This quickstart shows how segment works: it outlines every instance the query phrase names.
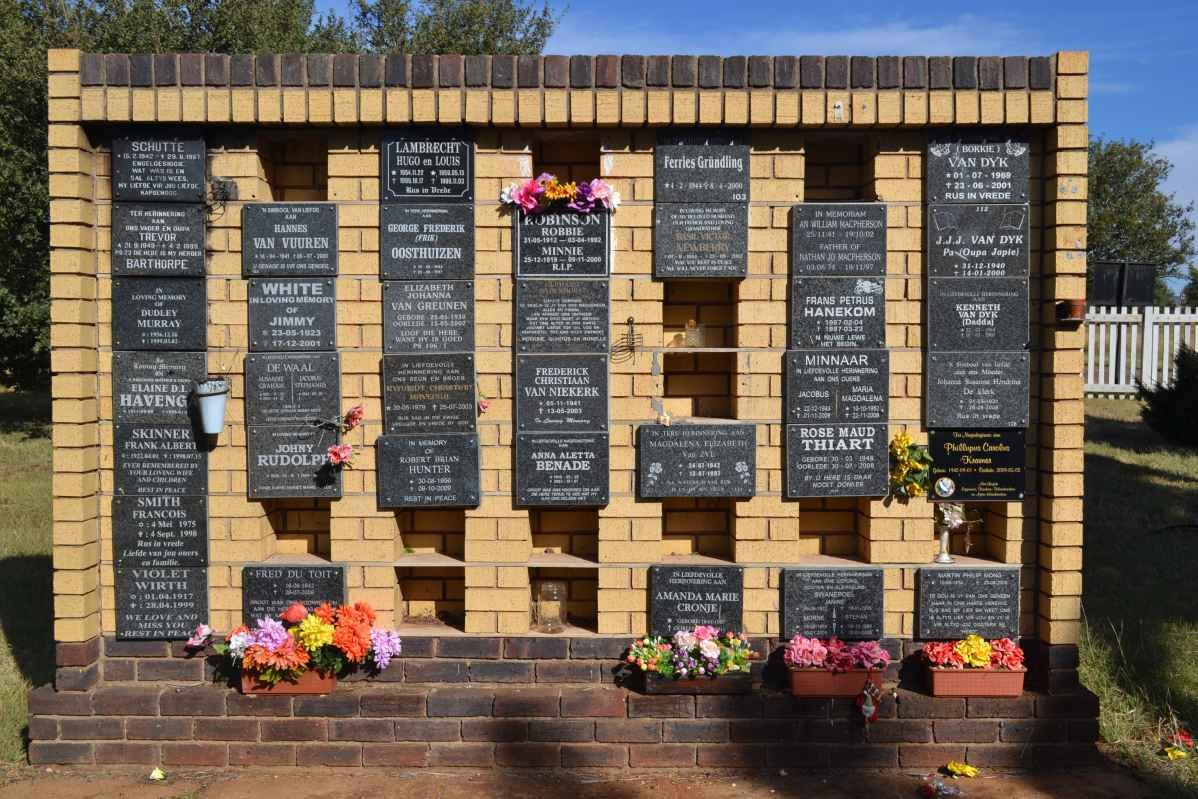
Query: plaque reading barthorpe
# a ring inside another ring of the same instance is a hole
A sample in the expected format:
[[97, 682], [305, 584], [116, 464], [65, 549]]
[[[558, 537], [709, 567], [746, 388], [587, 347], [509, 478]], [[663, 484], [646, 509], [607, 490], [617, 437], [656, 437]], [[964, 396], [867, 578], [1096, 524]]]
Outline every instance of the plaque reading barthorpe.
[[842, 276], [883, 277], [886, 271], [886, 208], [883, 204], [843, 203], [807, 203], [793, 206], [791, 216], [791, 277]]
[[521, 355], [517, 357], [516, 382], [516, 415], [519, 432], [591, 432], [607, 430], [608, 375], [606, 355]]
[[289, 277], [335, 276], [338, 272], [338, 223], [337, 206], [332, 203], [255, 203], [244, 205], [242, 213], [242, 262], [244, 277], [270, 276]]
[[182, 202], [202, 203], [205, 197], [206, 148], [203, 139], [187, 139], [162, 135], [119, 138], [112, 141], [112, 188], [114, 201]]
[[515, 335], [517, 351], [523, 353], [573, 352], [578, 353], [608, 353], [609, 347], [609, 280], [564, 280], [522, 279], [516, 285]]
[[389, 353], [452, 352], [466, 352], [474, 350], [474, 285], [472, 281], [385, 281], [384, 286], [383, 328], [384, 336], [384, 351]]
[[113, 498], [113, 557], [116, 566], [203, 566], [208, 564], [207, 537], [207, 496], [148, 495], [144, 496], [117, 496]]
[[183, 640], [189, 638], [199, 624], [208, 621], [208, 600], [207, 569], [203, 567], [178, 567], [138, 566], [115, 568], [116, 622], [118, 640]]
[[1020, 576], [1018, 567], [1010, 568], [972, 568], [968, 569], [922, 568], [918, 570], [918, 599], [917, 640], [954, 640], [974, 633], [986, 639], [1017, 638], [1019, 633]]
[[1022, 428], [988, 430], [971, 429], [933, 429], [929, 431], [929, 450], [933, 460], [931, 499], [949, 501], [1016, 501], [1024, 499], [1026, 480], [1026, 431]]
[[280, 564], [245, 566], [242, 572], [242, 587], [243, 623], [251, 625], [261, 618], [275, 619], [294, 602], [300, 602], [310, 611], [326, 602], [335, 607], [345, 603], [346, 597], [344, 566], [330, 566]]
[[880, 349], [885, 347], [885, 281], [881, 278], [840, 278], [807, 278], [792, 281], [791, 306], [791, 348], [865, 348]]
[[325, 425], [265, 426], [259, 425], [248, 427], [247, 458], [248, 462], [247, 494], [250, 499], [315, 497], [336, 498], [341, 496], [341, 472], [328, 461], [328, 446], [339, 443], [339, 426]]
[[380, 254], [381, 276], [384, 280], [466, 280], [474, 277], [474, 210], [472, 205], [460, 204], [410, 205], [383, 204], [380, 208]]
[[660, 278], [737, 278], [747, 276], [748, 205], [744, 203], [659, 203], [655, 205], [653, 268], [654, 276]]
[[134, 422], [145, 424], [190, 425], [192, 420], [190, 409], [192, 388], [207, 377], [206, 354], [197, 352], [115, 352], [113, 358], [112, 393], [113, 421], [117, 423]]
[[929, 141], [926, 171], [929, 203], [1021, 203], [1027, 201], [1030, 166], [1029, 146], [1026, 140], [995, 134], [965, 136], [955, 133], [950, 135], [935, 136]]
[[819, 350], [789, 350], [784, 355], [786, 379], [787, 421], [791, 423], [807, 423], [873, 421], [882, 422], [889, 418], [889, 352], [884, 350], [823, 349]]
[[610, 240], [611, 218], [608, 212], [549, 211], [529, 216], [521, 212], [514, 213], [514, 260], [517, 266], [517, 276], [564, 277], [604, 277], [610, 272]]
[[1027, 347], [1029, 336], [1029, 291], [1027, 278], [928, 278], [926, 299], [929, 348], [934, 350], [952, 352], [978, 350], [1018, 350]]
[[204, 278], [172, 278], [125, 277], [113, 279], [111, 285], [111, 306], [116, 310], [112, 322], [112, 348], [119, 350], [184, 350], [201, 351], [206, 349], [206, 284]]
[[472, 136], [467, 128], [409, 128], [384, 135], [381, 168], [382, 201], [386, 203], [443, 201], [468, 203], [473, 201], [474, 173], [474, 152]]
[[797, 634], [807, 637], [826, 638], [835, 636], [843, 640], [875, 640], [884, 636], [883, 570], [873, 568], [818, 568], [788, 568], [782, 570], [782, 589], [781, 621], [783, 637], [790, 638]]
[[339, 419], [341, 415], [340, 368], [340, 356], [336, 353], [255, 353], [246, 356], [246, 423], [250, 425], [298, 425]]
[[743, 628], [743, 569], [739, 567], [691, 565], [654, 565], [649, 567], [649, 631], [651, 635], [670, 637], [680, 630], [689, 630], [701, 625], [716, 627], [720, 632], [729, 631], [740, 633]]
[[386, 434], [466, 433], [475, 431], [477, 416], [474, 362], [474, 356], [466, 353], [454, 354], [408, 354], [383, 356], [383, 409]]
[[477, 433], [451, 433], [439, 435], [383, 435], [376, 440], [378, 503], [381, 508], [455, 507], [478, 505], [480, 496], [479, 445]]
[[249, 322], [250, 352], [335, 350], [336, 346], [336, 302], [334, 282], [331, 278], [307, 278], [281, 279], [250, 279], [249, 284]]
[[670, 426], [655, 424], [641, 424], [637, 431], [637, 463], [639, 495], [646, 498], [693, 497], [750, 497], [756, 494], [756, 426], [749, 424], [677, 424]]
[[980, 352], [932, 353], [927, 356], [926, 415], [928, 428], [974, 428], [1027, 427], [1029, 417], [1030, 375], [1030, 357], [1027, 351], [1015, 352]]
[[112, 274], [117, 275], [166, 276], [203, 276], [205, 272], [205, 229], [204, 206], [199, 204], [148, 204], [114, 203], [112, 207]]
[[1027, 277], [1029, 273], [1029, 210], [1027, 205], [958, 205], [938, 204], [928, 208], [929, 223], [927, 256], [929, 275], [933, 277], [984, 278]]
[[786, 494], [787, 498], [884, 496], [887, 492], [889, 460], [887, 444], [887, 425], [883, 422], [870, 424], [787, 425], [787, 471]]
[[582, 434], [520, 433], [516, 437], [515, 459], [516, 504], [523, 506], [604, 506], [609, 501], [609, 434]]
[[114, 486], [116, 495], [202, 495], [207, 493], [207, 453], [197, 443], [195, 431], [190, 425], [161, 425], [133, 423], [118, 423], [113, 425]]

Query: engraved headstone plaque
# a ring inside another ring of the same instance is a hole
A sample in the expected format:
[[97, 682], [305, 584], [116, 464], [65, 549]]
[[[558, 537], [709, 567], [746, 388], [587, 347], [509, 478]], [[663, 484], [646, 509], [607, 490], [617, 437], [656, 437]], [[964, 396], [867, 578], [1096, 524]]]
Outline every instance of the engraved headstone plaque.
[[562, 210], [556, 210], [530, 215], [519, 212], [513, 214], [514, 224], [513, 248], [518, 277], [602, 277], [609, 274], [611, 246], [611, 216], [605, 212], [582, 213]]
[[208, 564], [207, 509], [207, 496], [148, 495], [144, 496], [117, 496], [113, 498], [113, 555], [116, 566], [203, 566]]
[[791, 298], [791, 348], [860, 348], [881, 349], [885, 347], [885, 281], [881, 278], [863, 278], [839, 277], [835, 278], [808, 278], [792, 281]]
[[602, 431], [607, 429], [608, 378], [607, 357], [603, 355], [518, 355], [516, 372], [516, 408], [518, 431], [523, 432], [575, 432]]
[[889, 417], [889, 352], [885, 350], [820, 349], [816, 350], [789, 350], [784, 354], [787, 406], [787, 422], [808, 424], [831, 422], [884, 421]]
[[787, 470], [786, 497], [791, 498], [824, 497], [858, 497], [881, 496], [887, 494], [889, 461], [887, 442], [887, 426], [885, 422], [786, 426], [787, 444], [786, 448]]
[[1030, 357], [1028, 351], [1018, 352], [981, 352], [931, 353], [927, 356], [926, 415], [928, 428], [976, 428], [1027, 427], [1029, 417], [1030, 375]]
[[346, 603], [345, 567], [333, 565], [311, 565], [278, 563], [242, 567], [242, 589], [243, 623], [251, 625], [261, 618], [275, 619], [294, 602], [302, 603], [309, 612], [325, 602], [335, 607]]
[[876, 640], [884, 636], [884, 611], [883, 570], [874, 568], [839, 568], [810, 567], [782, 569], [781, 621], [783, 638], [790, 638], [797, 634], [807, 637], [826, 638], [835, 636], [843, 640]]
[[605, 280], [556, 280], [529, 279], [518, 281], [516, 289], [515, 337], [517, 352], [525, 353], [571, 352], [582, 353], [607, 353], [609, 348], [609, 282]]
[[653, 266], [654, 276], [660, 278], [737, 278], [746, 276], [748, 267], [748, 206], [744, 203], [660, 203], [655, 204]]
[[997, 133], [968, 136], [954, 132], [931, 137], [929, 142], [926, 171], [929, 203], [1027, 203], [1030, 169], [1029, 145], [1026, 139]]
[[185, 640], [191, 636], [198, 624], [208, 621], [208, 601], [207, 568], [201, 567], [128, 566], [115, 568], [116, 620], [117, 640]]
[[112, 347], [117, 350], [184, 350], [201, 351], [206, 348], [206, 287], [204, 278], [171, 278], [121, 277], [112, 279], [112, 307], [118, 310], [112, 315]]
[[191, 409], [191, 394], [193, 387], [207, 377], [206, 354], [198, 352], [115, 352], [113, 358], [113, 419], [116, 423], [135, 422], [146, 424], [188, 425], [192, 423]]
[[384, 285], [383, 308], [384, 351], [390, 353], [468, 352], [474, 350], [474, 285], [472, 281], [385, 281]]
[[1027, 278], [1029, 271], [1029, 210], [1027, 205], [962, 205], [939, 204], [928, 207], [928, 273], [933, 278]]
[[465, 353], [455, 354], [408, 354], [383, 356], [383, 407], [386, 435], [475, 432], [478, 412], [475, 385], [474, 355]]
[[381, 168], [382, 201], [386, 203], [403, 202], [472, 202], [474, 185], [474, 151], [472, 135], [467, 128], [398, 128], [384, 135]]
[[113, 424], [114, 486], [116, 495], [202, 495], [207, 493], [207, 452], [197, 443], [195, 431], [191, 425], [170, 425], [127, 423]]
[[654, 565], [649, 567], [649, 631], [651, 635], [671, 637], [680, 630], [689, 630], [701, 625], [716, 627], [720, 632], [729, 631], [740, 633], [743, 628], [743, 568], [731, 566], [683, 565]]
[[1019, 633], [1020, 576], [1018, 568], [937, 568], [919, 568], [918, 586], [917, 640], [952, 640], [975, 634], [990, 639], [1006, 637], [1017, 638]]
[[609, 438], [607, 433], [581, 434], [519, 433], [516, 437], [515, 458], [516, 504], [523, 506], [603, 506], [609, 502]]
[[677, 424], [670, 426], [655, 424], [643, 424], [638, 427], [637, 450], [639, 496], [647, 498], [686, 497], [750, 497], [756, 494], [756, 427], [751, 424]]
[[380, 508], [453, 507], [476, 506], [480, 499], [479, 443], [477, 433], [448, 433], [431, 435], [383, 435], [376, 440], [378, 503]]
[[199, 204], [135, 203], [114, 203], [112, 207], [111, 256], [112, 274], [119, 275], [196, 277], [205, 275], [205, 225], [204, 206]]
[[249, 280], [249, 331], [251, 352], [309, 351], [332, 350], [336, 348], [336, 298], [333, 278], [287, 278], [266, 279], [258, 278]]
[[341, 471], [329, 462], [327, 450], [330, 445], [339, 443], [339, 427], [307, 425], [283, 426], [259, 426], [248, 427], [247, 458], [248, 462], [247, 493], [250, 499], [319, 497], [336, 498], [341, 496]]
[[933, 459], [931, 500], [952, 501], [1018, 501], [1024, 498], [1026, 482], [1026, 431], [1022, 428], [985, 430], [978, 429], [968, 430], [934, 429], [929, 431], [929, 451]]
[[336, 421], [341, 417], [340, 356], [336, 353], [253, 353], [246, 356], [246, 424], [251, 425], [308, 425], [321, 421]]
[[385, 204], [380, 207], [380, 255], [382, 280], [468, 280], [474, 278], [474, 210], [472, 205], [461, 204], [409, 205]]
[[338, 271], [338, 217], [336, 203], [256, 203], [244, 205], [242, 212], [242, 264], [244, 277], [276, 276], [283, 277], [337, 276]]
[[878, 203], [806, 203], [793, 206], [791, 214], [791, 277], [848, 276], [882, 277], [886, 271], [886, 206]]
[[114, 139], [112, 143], [112, 188], [114, 201], [182, 202], [202, 203], [205, 198], [206, 149], [203, 139], [173, 137], [168, 135], [141, 135]]
[[713, 139], [685, 139], [667, 132], [654, 149], [654, 198], [657, 203], [690, 202], [725, 203], [747, 203], [750, 198], [750, 147], [745, 144], [723, 143]]
[[1029, 287], [1026, 278], [928, 278], [926, 302], [929, 346], [931, 350], [952, 352], [976, 350], [1018, 350], [1027, 347], [1029, 336]]

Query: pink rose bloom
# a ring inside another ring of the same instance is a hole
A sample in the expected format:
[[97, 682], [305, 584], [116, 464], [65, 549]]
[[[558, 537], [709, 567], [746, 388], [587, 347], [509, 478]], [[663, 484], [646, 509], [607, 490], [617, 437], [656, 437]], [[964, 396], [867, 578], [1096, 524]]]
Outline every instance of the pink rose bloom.
[[199, 624], [196, 628], [192, 635], [187, 641], [185, 647], [189, 649], [198, 649], [206, 647], [210, 641], [214, 631], [208, 624]]
[[699, 647], [700, 652], [705, 658], [712, 659], [718, 659], [720, 652], [719, 646], [714, 640], [708, 639], [700, 642]]
[[349, 463], [353, 455], [353, 446], [345, 443], [340, 445], [331, 445], [327, 451], [327, 456], [330, 464], [337, 466]]
[[694, 628], [694, 637], [701, 641], [713, 639], [718, 636], [718, 628], [701, 625]]
[[685, 651], [689, 651], [697, 645], [699, 640], [696, 635], [684, 631], [680, 631], [675, 634], [673, 639], [674, 645], [680, 650]]
[[527, 213], [534, 211], [537, 207], [539, 202], [539, 197], [543, 192], [543, 187], [535, 181], [530, 180], [516, 188], [512, 195], [513, 200]]
[[816, 638], [809, 638], [799, 635], [795, 635], [784, 649], [784, 662], [789, 666], [797, 668], [823, 667], [828, 653], [827, 648]]
[[285, 622], [292, 625], [297, 624], [303, 620], [307, 614], [307, 610], [303, 604], [298, 602], [294, 602], [284, 611], [280, 614], [280, 618]]
[[876, 641], [865, 641], [852, 645], [849, 650], [857, 667], [868, 669], [884, 668], [890, 661], [889, 653]]
[[485, 414], [489, 409], [490, 405], [490, 401], [486, 399], [482, 399], [478, 401], [478, 414]]

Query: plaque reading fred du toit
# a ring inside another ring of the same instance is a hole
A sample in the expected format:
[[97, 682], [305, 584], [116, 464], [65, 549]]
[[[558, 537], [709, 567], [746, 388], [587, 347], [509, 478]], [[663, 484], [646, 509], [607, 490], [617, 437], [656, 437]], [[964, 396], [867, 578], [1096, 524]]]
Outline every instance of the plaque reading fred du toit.
[[1019, 567], [999, 568], [922, 568], [918, 570], [917, 640], [953, 640], [976, 634], [988, 639], [1007, 637], [1017, 638], [1019, 633], [1020, 578]]
[[294, 602], [300, 602], [310, 611], [326, 602], [335, 607], [346, 602], [345, 571], [343, 566], [291, 564], [281, 563], [243, 567], [242, 586], [243, 623], [251, 625], [261, 618], [275, 619]]
[[338, 221], [337, 206], [332, 203], [256, 203], [244, 205], [242, 213], [242, 265], [244, 277], [278, 276], [283, 277], [337, 276], [338, 271]]
[[174, 425], [127, 423], [113, 424], [114, 476], [114, 487], [116, 495], [203, 495], [207, 493], [207, 452], [197, 443], [195, 430], [189, 425]]
[[885, 282], [883, 278], [815, 277], [791, 281], [791, 349], [838, 348], [860, 348], [881, 349], [885, 347]]
[[883, 496], [887, 493], [889, 460], [887, 444], [887, 427], [885, 422], [869, 424], [786, 425], [787, 442], [786, 451], [787, 466], [786, 497], [790, 498]]
[[474, 175], [474, 152], [472, 135], [467, 128], [413, 128], [390, 131], [384, 135], [381, 168], [382, 203], [406, 202], [415, 203], [435, 201], [468, 203], [473, 201]]
[[259, 279], [249, 280], [249, 331], [251, 352], [272, 352], [334, 350], [336, 346], [336, 302], [334, 282], [331, 278]]
[[609, 349], [609, 280], [573, 280], [527, 279], [517, 281], [516, 292], [515, 335], [517, 351], [523, 353], [607, 353]]
[[340, 359], [339, 353], [253, 353], [246, 356], [246, 424], [251, 425], [309, 425], [321, 421], [336, 420], [341, 416]]
[[518, 277], [605, 277], [610, 272], [611, 216], [606, 212], [594, 212], [586, 213], [562, 210], [556, 210], [530, 215], [519, 212], [514, 213], [514, 257]]
[[337, 498], [341, 496], [341, 471], [328, 461], [328, 446], [339, 443], [339, 425], [309, 425], [275, 426], [256, 425], [248, 427], [247, 458], [248, 462], [247, 495], [251, 500], [275, 498], [302, 498], [306, 497]]
[[383, 435], [376, 440], [378, 503], [380, 508], [469, 507], [478, 505], [480, 496], [479, 443], [477, 433], [449, 433], [436, 435]]
[[186, 276], [197, 277], [205, 274], [205, 207], [199, 204], [131, 203], [115, 203], [112, 207], [112, 274], [117, 275], [165, 276], [178, 277]]
[[655, 205], [653, 266], [654, 276], [660, 278], [738, 278], [747, 276], [748, 245], [748, 206], [744, 203], [659, 203]]
[[1030, 169], [1029, 143], [1024, 139], [995, 133], [970, 136], [947, 134], [933, 136], [929, 142], [926, 172], [929, 203], [1027, 203]]
[[391, 353], [469, 352], [474, 350], [474, 283], [470, 281], [384, 281], [383, 316], [384, 352]]
[[637, 464], [639, 495], [644, 498], [691, 497], [753, 497], [756, 492], [756, 426], [749, 424], [677, 424], [670, 426], [655, 424], [642, 424], [637, 429]]
[[978, 428], [1027, 427], [1029, 418], [1030, 374], [1030, 354], [1025, 351], [1015, 352], [976, 352], [932, 353], [927, 356], [926, 415], [928, 428]]
[[807, 203], [793, 206], [791, 213], [791, 273], [792, 277], [849, 276], [883, 277], [886, 271], [886, 206], [882, 204], [848, 203]]
[[1018, 350], [1027, 347], [1029, 338], [1029, 289], [1027, 278], [928, 278], [926, 303], [929, 347], [934, 350], [951, 352], [977, 350]]
[[208, 602], [207, 569], [203, 567], [130, 566], [115, 568], [116, 622], [118, 640], [183, 640], [189, 638], [199, 624], [208, 620]]
[[783, 637], [790, 638], [797, 634], [807, 637], [827, 638], [835, 636], [843, 640], [875, 640], [884, 636], [883, 570], [874, 568], [788, 568], [782, 570], [781, 624]]
[[180, 350], [203, 351], [206, 347], [206, 287], [204, 278], [175, 278], [124, 277], [113, 279], [111, 285], [112, 307], [119, 310], [113, 315], [112, 328], [113, 348], [117, 350]]
[[112, 187], [114, 201], [176, 202], [202, 203], [205, 197], [206, 148], [203, 139], [182, 138], [166, 135], [117, 138], [112, 141]]
[[515, 458], [516, 504], [522, 506], [605, 506], [609, 500], [609, 438], [607, 433], [583, 434], [519, 433], [516, 437]]
[[206, 356], [200, 352], [115, 352], [113, 358], [113, 419], [116, 423], [137, 422], [144, 424], [189, 425], [192, 420], [190, 409], [192, 388], [207, 377]]
[[789, 350], [784, 355], [786, 380], [787, 422], [808, 424], [828, 422], [885, 421], [889, 415], [889, 351], [884, 350], [820, 349], [816, 350]]
[[987, 430], [977, 429], [933, 429], [929, 431], [929, 450], [933, 460], [931, 499], [949, 501], [1016, 501], [1024, 499], [1026, 482], [1026, 430], [1021, 428]]
[[434, 205], [407, 205], [385, 204], [380, 207], [380, 254], [382, 280], [468, 280], [474, 277], [474, 210], [472, 205], [443, 203]]
[[928, 255], [928, 272], [931, 277], [958, 278], [1026, 278], [1029, 273], [1029, 210], [1027, 205], [960, 205], [941, 204], [929, 206]]
[[607, 430], [608, 377], [607, 357], [602, 355], [518, 355], [517, 359], [516, 380], [516, 415], [519, 432], [591, 432]]
[[697, 565], [654, 565], [649, 567], [649, 631], [651, 635], [671, 637], [680, 630], [688, 631], [699, 625], [716, 627], [720, 631], [742, 632], [743, 626], [743, 568]]
[[475, 431], [478, 412], [476, 402], [474, 355], [466, 353], [452, 354], [423, 354], [383, 355], [383, 408], [386, 434], [466, 433]]
[[207, 496], [148, 495], [144, 496], [117, 496], [113, 498], [113, 558], [116, 566], [203, 566], [208, 564], [207, 538]]

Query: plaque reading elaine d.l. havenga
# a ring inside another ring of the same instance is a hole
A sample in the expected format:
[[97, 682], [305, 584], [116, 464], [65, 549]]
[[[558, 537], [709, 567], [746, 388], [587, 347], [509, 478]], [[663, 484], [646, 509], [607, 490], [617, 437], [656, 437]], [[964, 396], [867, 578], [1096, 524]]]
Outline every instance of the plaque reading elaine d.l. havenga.
[[201, 352], [116, 352], [113, 356], [113, 421], [117, 423], [134, 422], [145, 424], [188, 425], [192, 423], [191, 398], [193, 387], [207, 377], [206, 354]]
[[515, 346], [519, 353], [607, 353], [609, 349], [609, 280], [547, 279], [521, 279], [516, 285]]
[[112, 274], [117, 275], [199, 277], [205, 275], [205, 208], [200, 204], [132, 203], [114, 203], [112, 207]]
[[844, 276], [882, 277], [886, 271], [886, 205], [878, 203], [806, 203], [793, 206], [791, 213], [791, 277]]
[[466, 280], [474, 277], [474, 210], [471, 204], [440, 203], [415, 205], [383, 204], [380, 208], [380, 269], [382, 280]]
[[918, 570], [917, 640], [953, 640], [975, 633], [987, 639], [1007, 637], [1017, 638], [1019, 634], [1020, 570], [1016, 566], [997, 568], [957, 568], [925, 567]]
[[403, 128], [390, 130], [383, 138], [380, 179], [383, 203], [411, 202], [472, 202], [475, 175], [473, 136], [467, 128]]
[[338, 272], [338, 217], [336, 203], [257, 203], [244, 205], [242, 213], [242, 263], [244, 277], [278, 276], [293, 277], [335, 276]]
[[177, 137], [165, 134], [155, 135], [141, 135], [114, 139], [112, 143], [112, 185], [113, 197], [115, 201], [179, 202], [202, 203], [205, 198], [206, 147], [203, 139]]
[[681, 630], [690, 630], [699, 625], [716, 627], [720, 631], [741, 632], [743, 627], [743, 569], [739, 567], [696, 565], [654, 565], [649, 567], [649, 631], [651, 635], [670, 636]]
[[208, 620], [208, 602], [207, 567], [118, 566], [115, 570], [116, 624], [118, 640], [184, 640], [191, 636], [197, 625]]
[[245, 566], [242, 572], [242, 589], [243, 623], [250, 624], [261, 618], [275, 618], [295, 601], [303, 604], [309, 611], [326, 602], [335, 607], [346, 602], [345, 571], [343, 566], [294, 564], [281, 563]]
[[810, 567], [806, 568], [787, 568], [782, 570], [781, 626], [783, 637], [790, 638], [797, 634], [807, 637], [827, 638], [835, 636], [843, 640], [875, 640], [884, 636], [883, 570], [873, 568], [837, 568]]

